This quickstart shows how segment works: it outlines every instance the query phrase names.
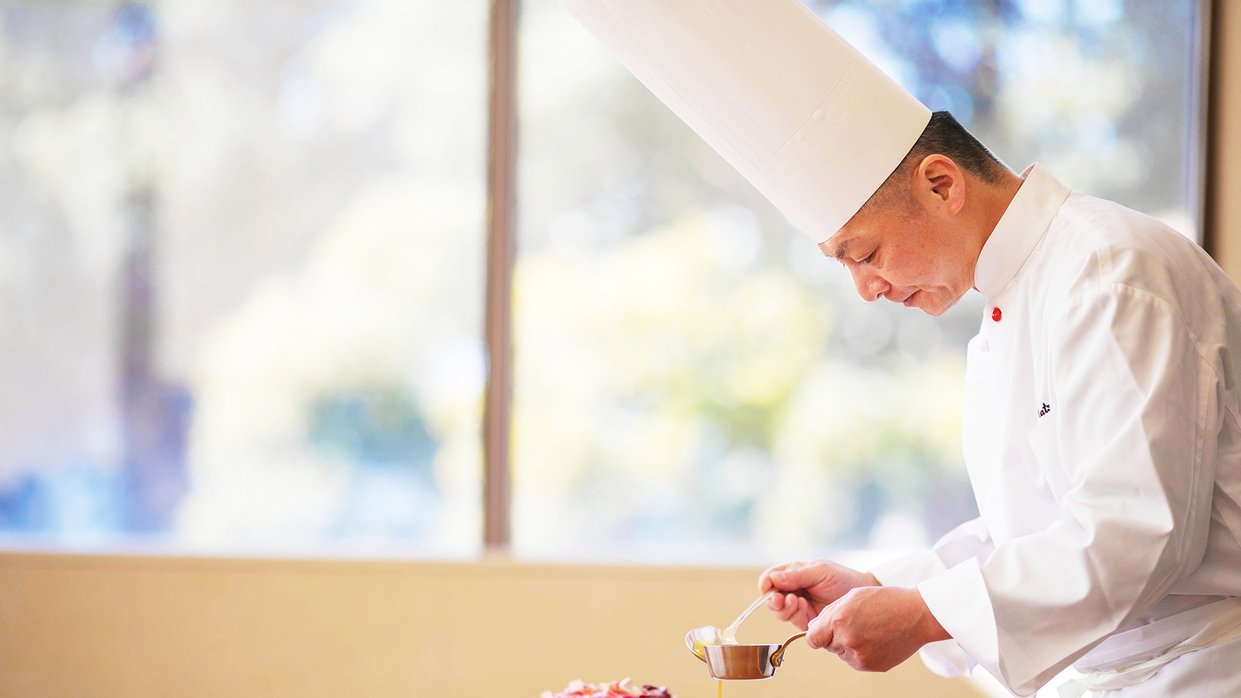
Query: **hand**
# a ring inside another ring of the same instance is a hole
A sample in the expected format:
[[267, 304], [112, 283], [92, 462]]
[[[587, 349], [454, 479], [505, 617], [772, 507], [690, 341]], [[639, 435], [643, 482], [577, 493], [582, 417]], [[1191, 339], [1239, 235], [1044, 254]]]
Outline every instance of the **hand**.
[[824, 648], [837, 655], [851, 667], [860, 671], [886, 671], [902, 663], [925, 644], [951, 638], [931, 613], [917, 590], [897, 587], [863, 587], [854, 589], [827, 607], [810, 624], [806, 642], [812, 648]]
[[864, 586], [879, 586], [877, 579], [871, 574], [857, 571], [826, 560], [818, 560], [793, 569], [786, 569], [791, 563], [771, 567], [760, 575], [759, 584], [761, 594], [773, 589], [777, 591], [768, 603], [768, 607], [782, 620], [789, 622], [801, 630], [806, 630], [810, 622], [826, 607], [853, 589]]

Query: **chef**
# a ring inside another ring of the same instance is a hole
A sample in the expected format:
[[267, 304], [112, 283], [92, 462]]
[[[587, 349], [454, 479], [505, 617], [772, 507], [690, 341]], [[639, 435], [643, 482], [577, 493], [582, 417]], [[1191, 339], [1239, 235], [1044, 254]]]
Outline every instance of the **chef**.
[[859, 294], [940, 315], [973, 287], [988, 299], [979, 333], [968, 346], [963, 453], [980, 512], [927, 550], [864, 572], [821, 560], [792, 571], [778, 565], [761, 574], [760, 588], [777, 590], [769, 605], [782, 618], [808, 631], [807, 644], [833, 652], [857, 670], [887, 671], [919, 651], [932, 670], [951, 677], [980, 666], [1018, 695], [1030, 695], [1071, 666], [1079, 673], [1058, 690], [1065, 696], [1241, 696], [1241, 393], [1232, 350], [1241, 351], [1241, 294], [1205, 252], [1155, 219], [1069, 189], [1036, 163], [1019, 174], [1008, 169], [947, 113], [932, 114], [796, 0], [563, 0], [565, 6], [649, 88], [852, 275]]

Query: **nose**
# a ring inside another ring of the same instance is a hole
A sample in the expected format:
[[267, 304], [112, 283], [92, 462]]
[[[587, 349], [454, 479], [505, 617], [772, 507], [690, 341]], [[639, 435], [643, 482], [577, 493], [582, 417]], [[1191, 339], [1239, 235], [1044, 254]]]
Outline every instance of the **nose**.
[[873, 302], [890, 290], [891, 286], [881, 277], [868, 267], [855, 266], [850, 269], [856, 289], [860, 297], [867, 302]]

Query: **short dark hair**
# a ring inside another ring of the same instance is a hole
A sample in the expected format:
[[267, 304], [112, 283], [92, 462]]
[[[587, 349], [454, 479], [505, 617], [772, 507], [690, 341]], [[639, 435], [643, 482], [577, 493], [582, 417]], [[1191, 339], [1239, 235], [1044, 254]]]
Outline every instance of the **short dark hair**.
[[963, 170], [990, 184], [1000, 184], [1005, 174], [1011, 172], [1008, 167], [964, 127], [948, 111], [937, 111], [932, 114], [929, 122], [913, 146], [893, 172], [864, 206], [863, 210], [870, 209], [889, 203], [896, 193], [894, 182], [930, 155], [941, 154], [949, 158]]

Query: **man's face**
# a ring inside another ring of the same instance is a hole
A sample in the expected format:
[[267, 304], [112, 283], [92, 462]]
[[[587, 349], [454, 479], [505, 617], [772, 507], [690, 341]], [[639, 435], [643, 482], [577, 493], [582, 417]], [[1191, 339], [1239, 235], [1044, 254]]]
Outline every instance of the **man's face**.
[[881, 298], [918, 308], [930, 315], [940, 315], [955, 304], [972, 286], [977, 250], [970, 249], [966, 236], [954, 233], [954, 220], [938, 220], [934, 213], [927, 212], [914, 201], [901, 210], [891, 207], [859, 212], [834, 236], [819, 246], [825, 255], [839, 259], [851, 273], [859, 295], [868, 302]]

